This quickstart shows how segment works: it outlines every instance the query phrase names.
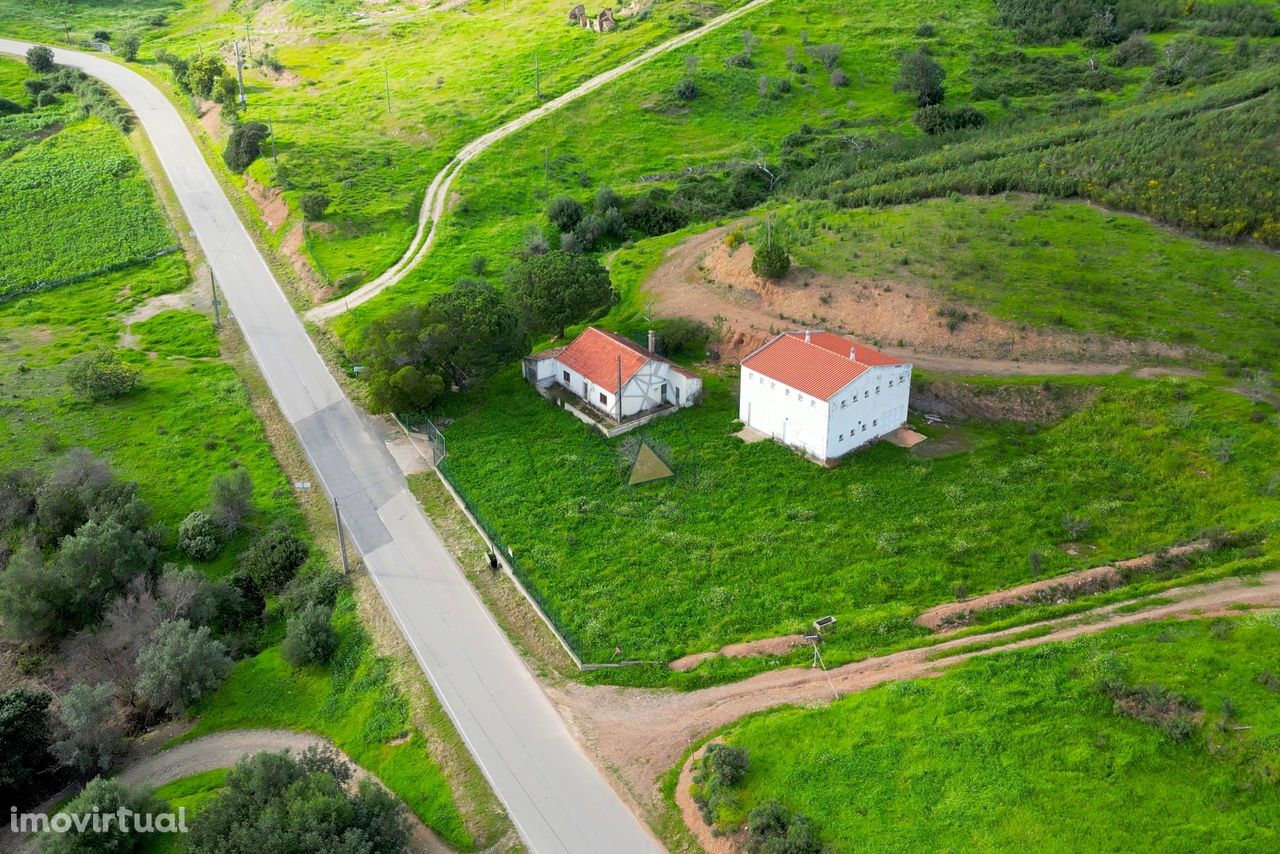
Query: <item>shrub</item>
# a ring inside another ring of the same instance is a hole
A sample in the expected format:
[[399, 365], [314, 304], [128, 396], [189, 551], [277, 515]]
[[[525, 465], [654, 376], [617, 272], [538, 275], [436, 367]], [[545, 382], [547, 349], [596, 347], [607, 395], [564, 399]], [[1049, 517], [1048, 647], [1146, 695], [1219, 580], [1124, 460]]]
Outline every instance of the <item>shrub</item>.
[[248, 122], [236, 126], [230, 135], [223, 153], [223, 158], [228, 168], [237, 173], [242, 172], [261, 156], [261, 145], [271, 135], [267, 125], [259, 122]]
[[686, 216], [669, 203], [669, 193], [659, 188], [653, 188], [647, 193], [635, 198], [625, 207], [624, 216], [627, 225], [644, 235], [653, 236], [665, 234], [682, 228], [687, 222]]
[[25, 111], [23, 106], [13, 101], [6, 98], [0, 98], [0, 117], [20, 113]]
[[202, 511], [197, 510], [192, 512], [184, 519], [179, 528], [178, 546], [187, 555], [197, 561], [207, 561], [215, 558], [220, 550], [220, 528], [209, 515]]
[[623, 203], [622, 197], [609, 187], [602, 187], [598, 190], [594, 199], [593, 206], [595, 213], [604, 216], [611, 210], [621, 210]]
[[238, 468], [230, 472], [220, 475], [213, 480], [210, 487], [210, 505], [208, 514], [214, 523], [222, 530], [224, 537], [230, 537], [240, 530], [254, 510], [252, 481], [247, 471], [242, 468]]
[[37, 74], [47, 74], [53, 72], [55, 68], [54, 55], [51, 49], [42, 45], [35, 45], [26, 52], [26, 61], [29, 68]]
[[187, 706], [214, 690], [226, 675], [231, 665], [224, 644], [211, 638], [208, 626], [193, 628], [187, 619], [167, 620], [157, 628], [150, 642], [139, 653], [136, 664], [139, 676], [135, 692], [153, 710], [180, 715]]
[[68, 383], [75, 392], [93, 401], [99, 401], [118, 398], [127, 395], [138, 386], [141, 372], [138, 367], [120, 361], [118, 352], [106, 347], [77, 359], [68, 374]]
[[286, 587], [281, 596], [281, 603], [287, 613], [298, 613], [314, 606], [332, 607], [339, 593], [347, 584], [347, 580], [340, 572], [326, 570], [295, 576]]
[[664, 355], [671, 356], [699, 351], [706, 344], [710, 335], [710, 330], [703, 322], [683, 317], [669, 320], [663, 327], [661, 338], [661, 349]]
[[548, 204], [547, 215], [548, 219], [560, 232], [571, 232], [583, 218], [584, 208], [582, 204], [575, 199], [567, 195], [558, 195]]
[[288, 618], [286, 636], [281, 649], [284, 659], [296, 668], [311, 664], [325, 664], [330, 660], [338, 642], [338, 636], [331, 624], [332, 610], [317, 603]]
[[842, 88], [849, 85], [849, 79], [846, 73], [841, 69], [838, 68], [830, 73], [830, 82], [833, 87]]
[[692, 76], [685, 76], [676, 83], [673, 89], [673, 93], [677, 99], [687, 102], [693, 100], [700, 94], [700, 90], [696, 81]]
[[782, 244], [771, 239], [766, 245], [756, 252], [752, 260], [751, 268], [753, 273], [767, 279], [780, 279], [789, 271], [791, 263], [789, 252]]
[[1153, 65], [1157, 59], [1157, 52], [1155, 44], [1144, 33], [1139, 31], [1129, 35], [1127, 39], [1115, 46], [1111, 59], [1112, 64], [1127, 68]]
[[730, 68], [750, 69], [756, 65], [749, 51], [744, 51], [728, 56], [725, 60], [725, 65]]
[[748, 815], [747, 824], [748, 829], [746, 849], [751, 854], [821, 854], [826, 849], [817, 838], [811, 822], [808, 818], [787, 808], [777, 801], [768, 801], [752, 809]]
[[926, 22], [922, 22], [917, 27], [915, 31], [916, 38], [929, 38], [935, 36], [935, 27], [932, 23]]
[[982, 127], [987, 121], [985, 114], [967, 104], [955, 109], [950, 109], [940, 104], [934, 104], [918, 109], [914, 117], [914, 122], [925, 134], [934, 135], [958, 130]]
[[220, 55], [216, 53], [205, 54], [198, 52], [187, 61], [185, 74], [180, 82], [187, 91], [200, 98], [208, 98], [212, 95], [216, 81], [229, 76], [228, 70]]
[[830, 73], [834, 73], [837, 69], [843, 46], [834, 42], [825, 44], [807, 45], [805, 49], [811, 58]]
[[[152, 849], [149, 842], [155, 843], [154, 835], [134, 833], [132, 822], [100, 822], [96, 832], [91, 822], [83, 822], [83, 830], [78, 828], [75, 821], [67, 832], [51, 832], [40, 839], [40, 850], [46, 854], [100, 854], [104, 852], [134, 852]], [[143, 816], [155, 816], [168, 810], [167, 803], [155, 797], [146, 789], [128, 787], [115, 780], [96, 778], [62, 809], [73, 817], [88, 817], [96, 815], [113, 815], [123, 808]]]
[[304, 218], [308, 221], [317, 221], [323, 218], [331, 202], [330, 198], [322, 193], [312, 192], [303, 194], [300, 198], [300, 207]]
[[123, 38], [119, 46], [119, 52], [121, 57], [128, 62], [136, 61], [141, 45], [141, 38], [139, 34], [130, 31]]
[[274, 526], [255, 541], [241, 556], [241, 566], [263, 591], [273, 592], [283, 588], [292, 578], [297, 569], [306, 561], [309, 551], [307, 543], [282, 526]]

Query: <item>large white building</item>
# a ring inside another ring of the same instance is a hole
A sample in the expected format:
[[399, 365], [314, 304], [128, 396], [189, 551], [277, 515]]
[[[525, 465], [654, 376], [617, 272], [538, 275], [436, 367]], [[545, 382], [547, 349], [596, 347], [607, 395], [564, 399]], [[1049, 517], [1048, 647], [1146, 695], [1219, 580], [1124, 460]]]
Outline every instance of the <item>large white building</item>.
[[691, 406], [701, 397], [701, 378], [622, 336], [589, 326], [568, 346], [540, 352], [524, 359], [524, 374], [527, 380], [543, 390], [558, 385], [611, 421], [620, 423], [653, 411]]
[[802, 331], [779, 334], [745, 358], [741, 364], [740, 417], [743, 423], [821, 462], [835, 459], [902, 426], [907, 419], [912, 365], [827, 331]]

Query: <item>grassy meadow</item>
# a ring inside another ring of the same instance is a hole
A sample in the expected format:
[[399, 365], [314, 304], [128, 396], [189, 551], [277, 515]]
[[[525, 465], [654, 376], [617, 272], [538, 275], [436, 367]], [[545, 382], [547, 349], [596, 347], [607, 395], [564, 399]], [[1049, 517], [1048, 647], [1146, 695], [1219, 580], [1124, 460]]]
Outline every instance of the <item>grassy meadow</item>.
[[[922, 608], [954, 598], [961, 587], [973, 594], [1034, 579], [1030, 555], [1036, 552], [1043, 577], [1156, 551], [1214, 528], [1272, 533], [1280, 506], [1280, 441], [1270, 409], [1195, 380], [1053, 380], [1050, 388], [1093, 396], [1081, 410], [1041, 429], [1011, 424], [971, 424], [949, 437], [955, 451], [930, 458], [880, 443], [827, 470], [769, 441], [745, 446], [736, 436], [736, 375], [706, 375], [704, 403], [639, 432], [674, 461], [681, 479], [634, 488], [625, 485], [627, 437], [607, 443], [534, 393], [513, 370], [447, 415], [456, 419], [445, 428], [450, 471], [491, 525], [510, 545], [542, 597], [587, 661], [605, 661], [618, 645], [627, 658], [664, 660], [742, 640], [798, 632], [819, 616], [834, 614], [845, 628], [828, 644], [833, 661], [911, 638], [922, 632], [910, 622]], [[919, 425], [926, 434], [939, 435], [941, 428]]]
[[956, 197], [888, 207], [836, 209], [830, 203], [812, 202], [786, 207], [774, 213], [777, 232], [786, 239], [797, 262], [830, 274], [886, 281], [904, 280], [922, 283], [946, 296], [1014, 322], [1192, 346], [1248, 364], [1280, 366], [1275, 330], [1280, 326], [1280, 255], [1255, 246], [1223, 247], [1182, 235], [1138, 217], [1103, 210], [1085, 203], [1008, 194], [994, 197]]
[[[1280, 641], [1280, 620], [1269, 614], [1153, 624], [1117, 629], [1075, 641], [974, 659], [936, 678], [888, 684], [848, 696], [823, 709], [787, 709], [748, 718], [723, 733], [724, 741], [747, 750], [750, 768], [738, 788], [737, 818], [762, 801], [774, 799], [810, 817], [833, 851], [975, 850], [1079, 850], [1260, 851], [1280, 846], [1273, 818], [1280, 806], [1276, 777], [1280, 732], [1276, 649]], [[1156, 725], [1123, 713], [1102, 683], [1159, 687], [1190, 699], [1192, 724], [1185, 740], [1177, 741]]]

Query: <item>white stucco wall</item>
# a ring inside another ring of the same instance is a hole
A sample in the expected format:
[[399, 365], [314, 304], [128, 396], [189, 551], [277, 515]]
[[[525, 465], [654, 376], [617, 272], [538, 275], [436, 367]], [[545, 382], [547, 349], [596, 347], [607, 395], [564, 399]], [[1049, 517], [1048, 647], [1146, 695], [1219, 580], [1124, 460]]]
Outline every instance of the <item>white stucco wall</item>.
[[830, 420], [827, 430], [825, 458], [830, 459], [841, 456], [868, 442], [895, 430], [906, 422], [910, 391], [911, 365], [894, 365], [872, 367], [831, 398]]
[[827, 435], [828, 407], [826, 401], [820, 400], [747, 368], [743, 368], [740, 380], [740, 418], [743, 422], [789, 446], [795, 447], [819, 459], [826, 459], [828, 450]]

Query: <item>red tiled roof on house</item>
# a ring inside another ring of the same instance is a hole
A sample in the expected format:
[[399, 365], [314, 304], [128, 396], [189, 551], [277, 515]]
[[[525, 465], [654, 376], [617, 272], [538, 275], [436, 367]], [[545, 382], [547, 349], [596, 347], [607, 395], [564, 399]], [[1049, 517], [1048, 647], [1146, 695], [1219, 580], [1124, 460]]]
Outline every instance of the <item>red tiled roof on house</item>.
[[583, 376], [595, 385], [608, 392], [617, 393], [619, 386], [619, 363], [621, 367], [621, 381], [624, 385], [651, 360], [665, 361], [626, 338], [594, 327], [588, 327], [557, 356], [557, 362]]
[[742, 366], [821, 400], [827, 400], [872, 366], [905, 364], [900, 360], [830, 332], [789, 332], [777, 336], [743, 360]]

